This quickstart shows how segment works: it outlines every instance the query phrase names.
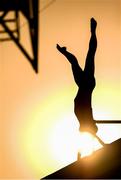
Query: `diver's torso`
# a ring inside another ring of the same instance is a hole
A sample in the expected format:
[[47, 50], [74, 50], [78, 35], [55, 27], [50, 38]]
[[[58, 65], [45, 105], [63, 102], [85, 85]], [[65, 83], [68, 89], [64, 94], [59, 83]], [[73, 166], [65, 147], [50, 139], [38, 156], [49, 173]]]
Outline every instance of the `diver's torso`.
[[92, 107], [91, 102], [92, 92], [95, 86], [95, 78], [91, 78], [89, 79], [85, 77], [82, 79], [81, 80], [80, 85], [76, 96], [74, 100], [74, 111], [79, 121], [81, 119], [87, 119], [85, 120], [92, 118]]

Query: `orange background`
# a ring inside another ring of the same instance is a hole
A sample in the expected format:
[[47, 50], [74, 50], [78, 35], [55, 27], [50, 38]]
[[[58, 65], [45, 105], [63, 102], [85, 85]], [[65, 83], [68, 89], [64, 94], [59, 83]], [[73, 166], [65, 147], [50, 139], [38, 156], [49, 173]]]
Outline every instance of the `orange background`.
[[[0, 178], [23, 178], [27, 179], [40, 178], [76, 160], [76, 150], [74, 145], [75, 137], [77, 137], [72, 135], [78, 130], [78, 123], [73, 113], [73, 100], [77, 92], [77, 88], [74, 82], [70, 65], [66, 60], [56, 49], [57, 42], [62, 46], [67, 46], [68, 50], [75, 54], [81, 66], [84, 66], [85, 59], [88, 48], [88, 44], [90, 36], [90, 18], [94, 17], [98, 22], [97, 30], [98, 46], [95, 60], [96, 70], [95, 74], [96, 76], [97, 84], [93, 94], [93, 113], [95, 119], [121, 120], [121, 0], [57, 0], [52, 2], [48, 8], [42, 9], [52, 1], [46, 0], [40, 0], [39, 27], [39, 73], [36, 74], [27, 60], [13, 42], [0, 43], [0, 94], [1, 102], [0, 106], [1, 110], [0, 125]], [[121, 137], [121, 125], [99, 125], [99, 134], [105, 142], [110, 142]], [[21, 41], [30, 52], [31, 48], [29, 44], [29, 38], [26, 21], [21, 14]], [[58, 140], [61, 136], [62, 143]], [[68, 147], [66, 142], [69, 142]]]

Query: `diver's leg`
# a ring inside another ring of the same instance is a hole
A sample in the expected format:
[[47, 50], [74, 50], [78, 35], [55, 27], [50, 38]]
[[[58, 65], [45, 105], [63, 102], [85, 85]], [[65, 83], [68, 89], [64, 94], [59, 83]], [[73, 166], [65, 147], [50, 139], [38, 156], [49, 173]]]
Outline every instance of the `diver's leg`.
[[59, 52], [63, 54], [68, 60], [72, 65], [74, 63], [78, 60], [76, 58], [72, 53], [68, 52], [66, 47], [61, 47], [58, 43], [57, 46], [56, 46]]
[[74, 79], [76, 83], [78, 86], [82, 85], [83, 86], [82, 82], [83, 76], [83, 72], [81, 68], [78, 63], [78, 61], [74, 61], [76, 62], [71, 63], [72, 70]]
[[80, 81], [82, 77], [83, 73], [83, 72], [80, 66], [79, 65], [77, 60], [75, 56], [66, 50], [66, 47], [60, 47], [57, 43], [57, 48], [59, 51], [60, 52], [66, 57], [71, 64], [73, 74], [74, 78], [75, 81], [78, 86], [80, 85]]
[[90, 22], [91, 24], [91, 36], [89, 44], [89, 49], [87, 54], [85, 66], [84, 71], [89, 77], [94, 77], [95, 66], [94, 61], [95, 54], [97, 46], [96, 30], [97, 23], [92, 17]]

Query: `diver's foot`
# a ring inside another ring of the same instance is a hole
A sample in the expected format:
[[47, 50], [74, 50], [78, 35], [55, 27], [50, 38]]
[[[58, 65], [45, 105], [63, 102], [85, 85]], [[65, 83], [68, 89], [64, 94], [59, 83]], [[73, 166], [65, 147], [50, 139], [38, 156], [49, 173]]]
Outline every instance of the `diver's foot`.
[[65, 52], [66, 51], [66, 47], [62, 47], [57, 44], [57, 46], [56, 46], [59, 51], [61, 52]]
[[97, 24], [96, 20], [93, 18], [92, 17], [90, 21], [91, 23], [91, 33], [95, 33]]

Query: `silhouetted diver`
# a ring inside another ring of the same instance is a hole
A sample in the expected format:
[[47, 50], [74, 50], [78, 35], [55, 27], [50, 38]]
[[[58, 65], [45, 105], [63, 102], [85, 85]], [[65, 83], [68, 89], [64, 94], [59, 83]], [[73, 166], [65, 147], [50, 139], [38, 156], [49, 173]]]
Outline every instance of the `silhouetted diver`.
[[95, 87], [96, 84], [94, 74], [95, 69], [94, 60], [96, 50], [97, 46], [96, 29], [97, 23], [94, 18], [91, 18], [90, 22], [91, 36], [89, 44], [89, 49], [87, 54], [85, 66], [84, 70], [81, 69], [75, 56], [66, 50], [66, 47], [60, 47], [57, 43], [57, 48], [68, 60], [71, 64], [72, 66], [72, 70], [74, 78], [75, 81], [79, 89], [74, 101], [74, 111], [77, 118], [80, 124], [80, 131], [87, 131], [95, 135], [98, 129], [95, 123], [92, 112], [91, 97], [92, 99], [92, 92]]

